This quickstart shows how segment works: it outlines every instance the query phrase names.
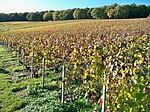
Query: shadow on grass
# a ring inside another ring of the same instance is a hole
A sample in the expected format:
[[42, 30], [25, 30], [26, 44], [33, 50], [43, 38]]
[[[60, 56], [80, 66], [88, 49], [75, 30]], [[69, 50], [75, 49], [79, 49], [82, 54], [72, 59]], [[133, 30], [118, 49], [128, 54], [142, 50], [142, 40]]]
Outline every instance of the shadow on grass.
[[0, 73], [8, 74], [9, 72], [4, 69], [0, 68]]

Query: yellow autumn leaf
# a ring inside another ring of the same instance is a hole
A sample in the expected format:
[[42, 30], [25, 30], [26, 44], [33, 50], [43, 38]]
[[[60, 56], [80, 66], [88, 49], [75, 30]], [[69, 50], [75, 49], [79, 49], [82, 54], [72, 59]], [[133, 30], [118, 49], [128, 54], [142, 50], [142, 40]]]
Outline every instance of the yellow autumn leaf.
[[94, 78], [95, 78], [95, 75], [94, 74], [90, 74], [91, 77]]
[[129, 112], [134, 112], [132, 110], [134, 109], [132, 108], [131, 107]]
[[88, 75], [88, 73], [86, 71], [82, 77], [84, 79], [86, 79]]
[[58, 52], [59, 55], [60, 53], [60, 49], [59, 48], [57, 52]]
[[122, 107], [121, 106], [118, 102], [117, 107], [118, 108]]
[[91, 49], [88, 49], [88, 53], [91, 53]]
[[92, 68], [90, 68], [90, 73], [94, 73], [94, 69]]
[[33, 52], [30, 52], [29, 56], [32, 57], [33, 56]]
[[97, 74], [95, 78], [97, 80], [99, 80], [99, 76]]
[[142, 64], [143, 60], [141, 58], [138, 62], [137, 60], [137, 64], [140, 64], [138, 65]]
[[129, 71], [127, 68], [125, 71], [125, 73], [126, 75]]
[[138, 56], [138, 54], [134, 54], [134, 57], [137, 58]]
[[76, 48], [74, 48], [73, 52], [76, 53], [78, 53]]

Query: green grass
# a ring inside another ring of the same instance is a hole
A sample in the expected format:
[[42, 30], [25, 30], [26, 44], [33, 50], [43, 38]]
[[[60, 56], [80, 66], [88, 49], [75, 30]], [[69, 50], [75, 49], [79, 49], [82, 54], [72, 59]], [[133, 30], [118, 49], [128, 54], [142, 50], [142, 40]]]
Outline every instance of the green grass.
[[12, 91], [13, 89], [13, 87], [15, 87], [12, 83], [12, 76], [10, 75], [10, 71], [8, 71], [5, 69], [8, 65], [6, 64], [8, 63], [10, 64], [9, 66], [11, 66], [11, 61], [12, 62], [14, 62], [14, 60], [12, 60], [11, 55], [7, 53], [6, 54], [6, 50], [0, 46], [0, 80], [1, 78], [0, 83], [0, 112], [10, 112], [14, 111], [23, 107], [24, 103], [19, 97], [14, 95]]
[[23, 71], [23, 66], [17, 66], [19, 65], [15, 66], [11, 66], [6, 69], [7, 70], [11, 72], [18, 72]]
[[[36, 79], [37, 78], [30, 78], [29, 75], [31, 74], [25, 74], [23, 71], [23, 67], [20, 65], [19, 65], [17, 60], [13, 55], [6, 52], [6, 48], [2, 48], [2, 46], [0, 46], [0, 112], [9, 112], [18, 111], [28, 105], [24, 99], [27, 97], [29, 97], [27, 93], [27, 87], [30, 85], [41, 85], [41, 77]], [[57, 90], [58, 90], [61, 85], [60, 84], [59, 82], [57, 85], [56, 81], [52, 81], [52, 76], [49, 76], [49, 78], [46, 78], [45, 81], [45, 89], [50, 91]], [[47, 70], [47, 75], [52, 75], [52, 72], [48, 72]], [[53, 78], [55, 78], [54, 76]], [[31, 98], [32, 100], [32, 97]]]
[[11, 79], [11, 78], [12, 77], [7, 74], [0, 73], [0, 80], [1, 78], [0, 83], [0, 111], [3, 112], [11, 112], [20, 108], [21, 108], [24, 103], [25, 102], [22, 102], [20, 98], [14, 95], [12, 91], [13, 90], [12, 86], [13, 87]]
[[6, 52], [6, 49], [5, 49], [0, 46], [0, 112], [12, 112], [19, 109], [23, 108], [25, 105], [24, 101], [22, 100], [20, 96], [16, 94], [16, 92], [20, 92], [26, 89], [26, 88], [29, 84], [34, 83], [40, 82], [40, 79], [31, 79], [23, 81], [19, 83], [14, 83], [13, 80], [13, 73], [17, 74], [18, 77], [20, 77], [24, 75], [19, 73], [20, 72], [23, 70], [22, 66], [18, 66], [16, 59], [12, 58], [12, 56]]

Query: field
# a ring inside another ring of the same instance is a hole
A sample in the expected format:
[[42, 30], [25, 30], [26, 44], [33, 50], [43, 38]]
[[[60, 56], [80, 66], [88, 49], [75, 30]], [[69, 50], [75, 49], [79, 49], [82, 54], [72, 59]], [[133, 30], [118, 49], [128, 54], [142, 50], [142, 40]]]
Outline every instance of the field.
[[139, 112], [137, 111], [148, 112], [150, 109], [150, 78], [149, 74], [150, 66], [149, 50], [150, 44], [149, 42], [150, 38], [150, 19], [132, 19], [86, 20], [78, 20], [39, 22], [1, 22], [0, 25], [0, 90], [0, 112], [5, 112], [20, 111], [27, 112], [34, 111], [46, 112], [44, 111], [53, 112], [91, 112], [95, 109], [99, 112], [102, 108], [109, 112]]

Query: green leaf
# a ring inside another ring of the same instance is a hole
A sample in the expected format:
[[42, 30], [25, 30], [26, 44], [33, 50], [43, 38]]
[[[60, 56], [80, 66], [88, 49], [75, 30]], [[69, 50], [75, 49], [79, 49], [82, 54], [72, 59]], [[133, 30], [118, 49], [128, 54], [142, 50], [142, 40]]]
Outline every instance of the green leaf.
[[129, 112], [132, 112], [133, 108], [130, 108]]
[[143, 61], [141, 58], [138, 62], [137, 60], [137, 64], [141, 65]]

